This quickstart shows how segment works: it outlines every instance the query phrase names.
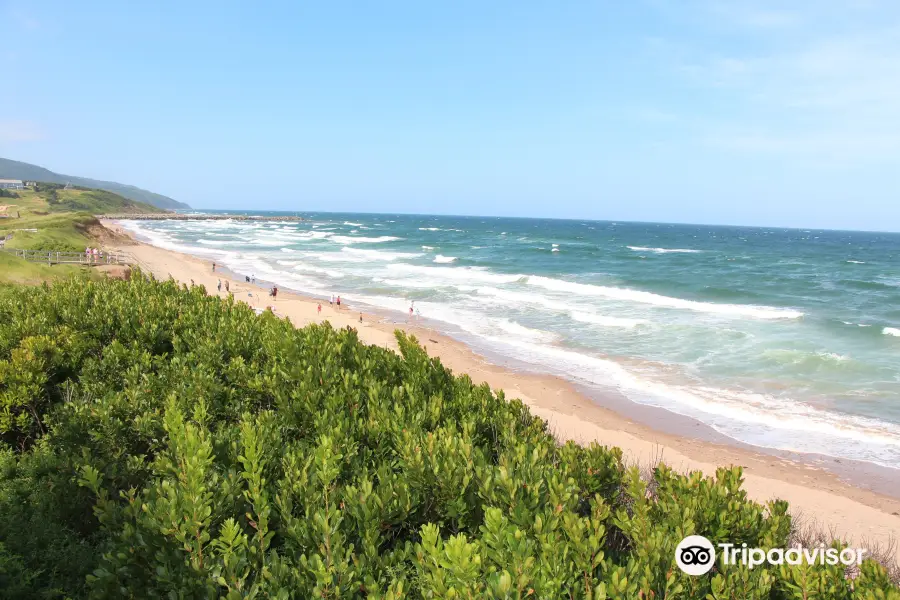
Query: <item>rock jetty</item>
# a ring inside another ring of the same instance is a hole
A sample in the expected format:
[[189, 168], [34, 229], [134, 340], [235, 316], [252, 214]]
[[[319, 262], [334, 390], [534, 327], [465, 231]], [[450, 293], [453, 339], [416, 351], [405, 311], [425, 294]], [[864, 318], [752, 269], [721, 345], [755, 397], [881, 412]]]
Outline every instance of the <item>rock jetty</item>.
[[97, 219], [116, 220], [224, 220], [247, 221], [268, 221], [297, 222], [304, 221], [303, 217], [295, 216], [287, 216], [283, 215], [277, 216], [248, 215], [230, 214], [193, 214], [171, 213], [140, 213], [138, 214], [119, 214], [99, 215]]

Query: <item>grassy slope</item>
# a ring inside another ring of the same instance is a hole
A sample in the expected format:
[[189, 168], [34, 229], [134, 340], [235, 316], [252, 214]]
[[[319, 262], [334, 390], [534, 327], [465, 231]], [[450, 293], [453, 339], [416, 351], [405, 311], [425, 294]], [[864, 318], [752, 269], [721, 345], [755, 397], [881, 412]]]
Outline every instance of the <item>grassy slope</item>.
[[42, 167], [23, 162], [0, 158], [0, 178], [9, 178], [36, 181], [43, 181], [62, 184], [69, 183], [76, 185], [107, 190], [133, 200], [151, 204], [158, 207], [170, 209], [189, 208], [187, 204], [179, 202], [171, 198], [132, 186], [119, 183], [58, 174]]
[[0, 252], [0, 287], [11, 284], [15, 285], [19, 284], [32, 285], [39, 284], [43, 282], [67, 277], [73, 275], [83, 275], [87, 270], [90, 277], [95, 273], [83, 267], [76, 265], [60, 265], [48, 266], [44, 264], [29, 262], [7, 253]]
[[[105, 213], [157, 213], [165, 211], [152, 206], [132, 201], [107, 191], [82, 189], [62, 190], [45, 189], [41, 191], [26, 190], [18, 192], [19, 198], [0, 198], [0, 204], [14, 205], [8, 211], [11, 215], [19, 214], [19, 218], [0, 219], [0, 239], [12, 233], [12, 238], [5, 243], [7, 248], [56, 251], [83, 251], [85, 247], [98, 245], [90, 230], [100, 225], [94, 215]], [[0, 283], [34, 283], [69, 275], [82, 269], [82, 267], [64, 265], [49, 267], [45, 265], [31, 264], [1, 252], [3, 260], [0, 264]], [[33, 233], [24, 229], [37, 229]]]

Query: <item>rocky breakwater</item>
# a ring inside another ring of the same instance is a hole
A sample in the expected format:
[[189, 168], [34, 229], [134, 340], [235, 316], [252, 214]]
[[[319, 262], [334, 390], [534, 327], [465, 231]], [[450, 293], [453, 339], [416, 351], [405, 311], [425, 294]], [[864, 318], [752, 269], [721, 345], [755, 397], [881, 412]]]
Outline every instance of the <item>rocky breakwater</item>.
[[221, 220], [250, 221], [268, 221], [299, 222], [305, 220], [300, 216], [287, 216], [283, 215], [277, 216], [248, 215], [232, 214], [192, 214], [170, 213], [147, 213], [145, 214], [116, 214], [100, 215], [96, 218], [103, 220]]

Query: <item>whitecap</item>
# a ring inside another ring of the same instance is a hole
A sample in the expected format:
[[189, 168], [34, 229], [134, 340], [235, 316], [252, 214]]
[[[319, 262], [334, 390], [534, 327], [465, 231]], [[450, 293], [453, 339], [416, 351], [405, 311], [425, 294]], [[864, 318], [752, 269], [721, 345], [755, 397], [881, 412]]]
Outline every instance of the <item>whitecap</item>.
[[886, 327], [885, 326], [882, 333], [885, 335], [895, 336], [900, 337], [900, 328]]
[[794, 319], [802, 317], [804, 313], [796, 310], [750, 305], [719, 304], [675, 298], [637, 290], [577, 283], [540, 276], [528, 276], [527, 284], [540, 287], [548, 290], [578, 295], [609, 298], [619, 300], [649, 304], [668, 308], [685, 309], [700, 312], [751, 317], [763, 319]]
[[438, 267], [414, 265], [406, 263], [391, 263], [385, 267], [398, 274], [406, 274], [418, 278], [424, 275], [440, 282], [478, 283], [480, 282], [498, 284], [518, 282], [524, 275], [507, 275], [490, 272], [482, 268], [472, 267]]
[[347, 254], [358, 257], [363, 257], [370, 260], [385, 261], [391, 261], [399, 259], [403, 259], [414, 258], [422, 255], [422, 253], [394, 252], [364, 249], [360, 249], [349, 247], [345, 247], [340, 251]]
[[451, 263], [456, 261], [458, 257], [448, 256], [444, 256], [439, 254], [435, 256], [435, 257], [433, 262], [438, 263]]
[[559, 300], [536, 293], [523, 293], [486, 286], [475, 288], [468, 288], [464, 286], [457, 286], [464, 291], [474, 290], [480, 295], [487, 295], [500, 302], [519, 309], [524, 304], [536, 305], [555, 312], [565, 313], [574, 320], [586, 323], [611, 327], [631, 328], [649, 323], [644, 319], [617, 317], [599, 314], [583, 307], [576, 307]]
[[366, 243], [381, 243], [400, 240], [401, 238], [393, 236], [365, 237], [334, 236], [333, 236], [328, 239], [337, 243], [343, 244]]
[[676, 248], [674, 249], [660, 248], [640, 247], [634, 246], [628, 246], [628, 248], [634, 251], [647, 252], [651, 252], [660, 254], [671, 253], [698, 253], [702, 252], [701, 250], [691, 249], [686, 249]]

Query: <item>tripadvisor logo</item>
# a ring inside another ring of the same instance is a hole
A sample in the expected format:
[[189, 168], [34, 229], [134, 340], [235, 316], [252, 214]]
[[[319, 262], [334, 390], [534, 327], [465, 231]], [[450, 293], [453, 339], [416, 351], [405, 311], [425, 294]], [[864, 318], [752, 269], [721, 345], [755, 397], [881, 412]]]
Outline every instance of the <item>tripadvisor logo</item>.
[[[739, 546], [729, 543], [718, 543], [724, 565], [742, 564], [750, 569], [763, 564], [776, 565], [789, 564], [828, 565], [832, 566], [840, 564], [847, 566], [860, 565], [867, 550], [850, 548], [826, 548], [824, 544], [813, 548], [795, 547], [786, 549], [780, 548], [773, 548], [767, 551], [761, 548], [749, 548], [745, 542]], [[688, 575], [702, 575], [710, 571], [715, 562], [716, 552], [712, 543], [703, 536], [694, 535], [685, 537], [675, 549], [675, 560], [680, 569]]]
[[702, 575], [706, 573], [711, 569], [715, 562], [715, 550], [712, 543], [703, 536], [695, 535], [685, 537], [676, 547], [675, 556], [676, 563], [682, 571], [689, 575]]

